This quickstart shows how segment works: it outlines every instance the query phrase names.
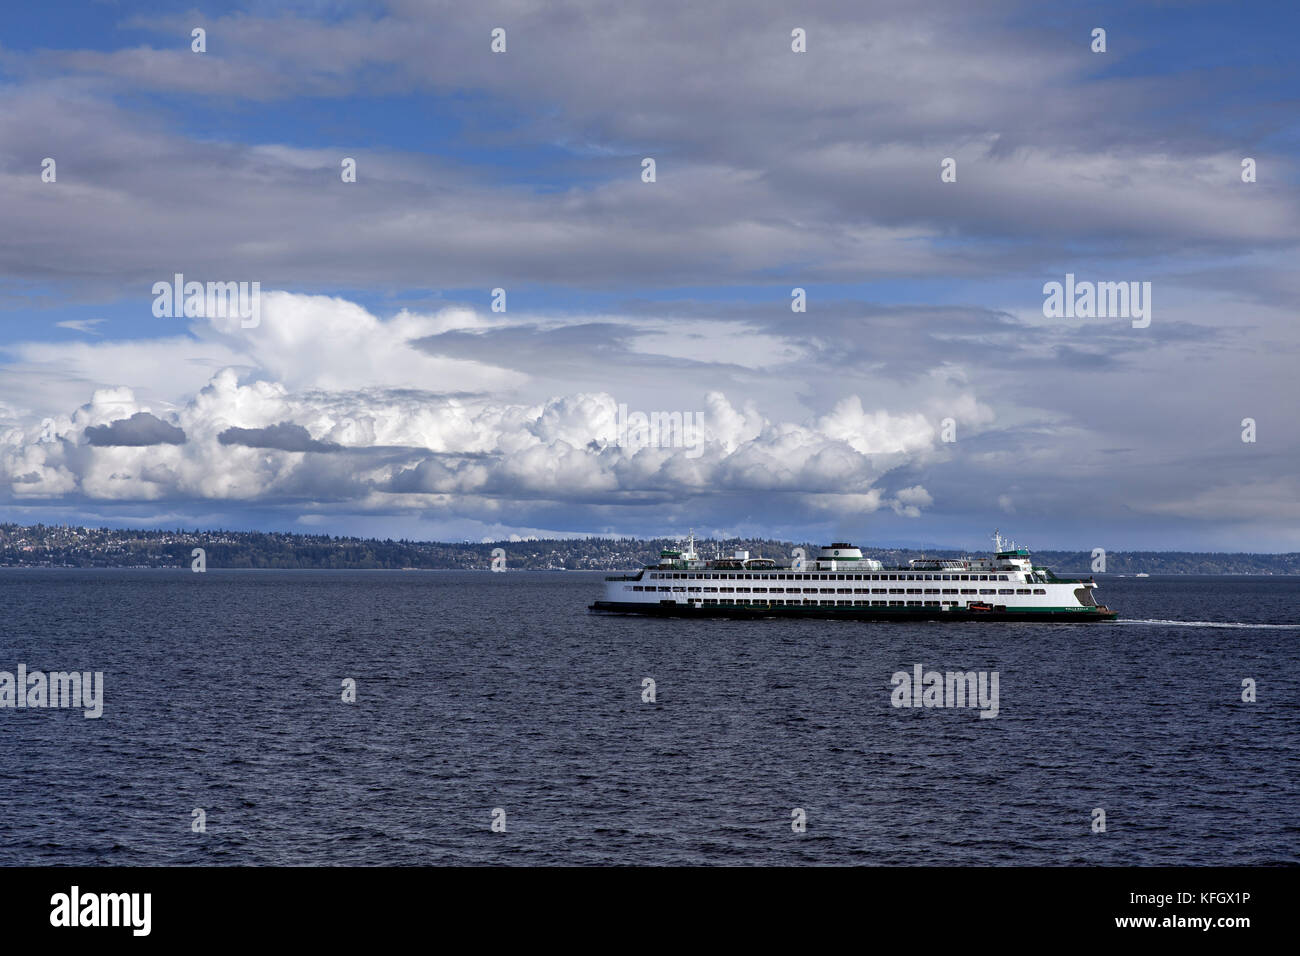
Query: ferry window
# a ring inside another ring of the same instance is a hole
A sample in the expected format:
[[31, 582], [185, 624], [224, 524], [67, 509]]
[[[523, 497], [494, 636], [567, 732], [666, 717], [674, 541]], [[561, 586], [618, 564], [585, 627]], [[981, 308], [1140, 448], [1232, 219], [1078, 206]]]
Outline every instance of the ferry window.
[[1009, 589], [999, 589], [998, 592], [1000, 594], [1014, 594], [1016, 590], [1008, 588]]
[[940, 593], [940, 589], [933, 589], [928, 588], [924, 589], [924, 594], [936, 594]]
[[988, 594], [993, 594], [997, 593], [995, 589], [980, 589], [979, 592], [981, 595]]
[[978, 592], [974, 589], [961, 589], [960, 592], [962, 594], [975, 594]]
[[1045, 589], [1041, 588], [1034, 589], [1034, 594], [1039, 595], [1045, 595], [1046, 593]]
[[941, 593], [948, 594], [954, 594], [958, 593], [958, 589], [950, 589], [944, 588]]
[[1016, 589], [1015, 593], [1019, 595], [1030, 594], [1032, 593], [1030, 589], [1024, 588]]
[[922, 593], [922, 589], [916, 588], [917, 589], [909, 588], [905, 590], [907, 594], [918, 594]]
[[998, 576], [998, 580], [1002, 581], [1006, 581], [1009, 580], [1008, 575], [1004, 574]]

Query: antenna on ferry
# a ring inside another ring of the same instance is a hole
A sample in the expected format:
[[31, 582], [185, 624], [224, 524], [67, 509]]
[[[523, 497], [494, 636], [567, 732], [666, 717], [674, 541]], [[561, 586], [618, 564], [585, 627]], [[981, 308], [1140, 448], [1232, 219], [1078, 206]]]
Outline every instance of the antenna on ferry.
[[998, 529], [995, 530], [993, 537], [995, 544], [995, 553], [1000, 552], [1003, 550], [1001, 537]]

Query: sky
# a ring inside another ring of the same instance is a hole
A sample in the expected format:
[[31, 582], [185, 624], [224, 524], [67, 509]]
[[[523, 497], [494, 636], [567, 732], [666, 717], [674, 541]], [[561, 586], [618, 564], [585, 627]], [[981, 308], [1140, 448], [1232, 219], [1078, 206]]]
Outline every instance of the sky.
[[[578, 535], [753, 535], [886, 546], [985, 547], [993, 528], [1037, 549], [1300, 551], [1298, 257], [1300, 246], [1300, 6], [1293, 3], [775, 2], [399, 2], [41, 3], [8, 11], [0, 27], [0, 520], [157, 528], [237, 528], [449, 540]], [[1046, 285], [1067, 278], [1149, 288], [1149, 318], [1046, 314]], [[256, 314], [161, 308], [157, 289], [178, 275], [204, 283], [256, 283]], [[641, 433], [637, 416], [694, 422], [694, 429]]]

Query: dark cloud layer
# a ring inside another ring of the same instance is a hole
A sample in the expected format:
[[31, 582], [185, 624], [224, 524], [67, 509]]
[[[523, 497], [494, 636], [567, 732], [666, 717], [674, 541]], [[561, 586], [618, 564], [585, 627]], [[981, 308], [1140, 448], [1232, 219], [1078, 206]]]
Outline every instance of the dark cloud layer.
[[340, 451], [342, 446], [336, 443], [314, 440], [305, 427], [289, 422], [282, 422], [263, 428], [250, 428], [231, 427], [218, 434], [218, 442], [227, 445], [243, 445], [248, 447], [274, 449], [293, 452], [312, 452], [327, 453]]
[[87, 442], [93, 446], [116, 446], [139, 447], [168, 444], [179, 445], [186, 443], [186, 435], [183, 429], [169, 424], [146, 412], [139, 412], [126, 419], [118, 420], [106, 425], [87, 427], [84, 432]]

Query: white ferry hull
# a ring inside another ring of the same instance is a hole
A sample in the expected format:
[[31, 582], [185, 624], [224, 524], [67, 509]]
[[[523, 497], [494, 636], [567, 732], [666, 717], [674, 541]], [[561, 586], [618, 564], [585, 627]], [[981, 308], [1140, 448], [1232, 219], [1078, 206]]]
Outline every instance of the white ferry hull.
[[588, 607], [590, 611], [677, 617], [775, 618], [814, 618], [869, 621], [974, 621], [1085, 622], [1113, 620], [1118, 614], [1094, 600], [1095, 580], [1058, 579], [1048, 568], [1034, 566], [1026, 550], [1006, 546], [995, 532], [997, 552], [990, 558], [916, 560], [892, 569], [862, 556], [861, 550], [843, 542], [823, 549], [814, 561], [780, 566], [772, 559], [752, 558], [743, 550], [731, 558], [703, 561], [694, 554], [693, 543], [687, 551], [665, 550], [658, 565], [650, 565], [635, 574], [606, 577], [604, 597]]

